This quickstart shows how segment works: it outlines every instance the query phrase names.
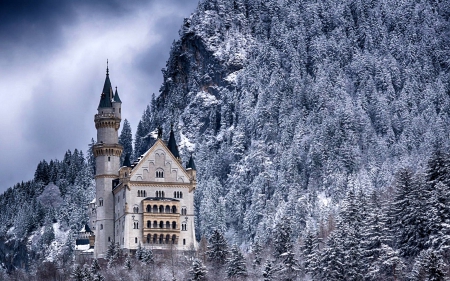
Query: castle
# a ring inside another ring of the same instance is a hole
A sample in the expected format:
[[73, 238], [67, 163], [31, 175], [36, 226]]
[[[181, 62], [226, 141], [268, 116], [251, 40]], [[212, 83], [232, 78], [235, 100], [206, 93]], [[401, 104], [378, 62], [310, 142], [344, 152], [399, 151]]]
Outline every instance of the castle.
[[91, 231], [96, 238], [91, 240], [90, 247], [96, 258], [104, 258], [110, 243], [118, 243], [125, 253], [131, 253], [137, 249], [139, 245], [155, 249], [166, 249], [187, 250], [196, 247], [194, 220], [194, 193], [196, 186], [196, 169], [192, 156], [184, 169], [174, 135], [173, 129], [171, 129], [168, 142], [162, 141], [162, 130], [158, 128], [158, 136], [153, 146], [131, 165], [128, 156], [121, 167], [120, 158], [123, 148], [118, 142], [118, 132], [121, 121], [121, 102], [117, 89], [113, 92], [107, 67], [106, 77], [97, 112], [94, 119], [97, 132], [97, 142], [93, 148], [96, 164], [95, 182], [96, 186], [96, 197], [89, 205]]

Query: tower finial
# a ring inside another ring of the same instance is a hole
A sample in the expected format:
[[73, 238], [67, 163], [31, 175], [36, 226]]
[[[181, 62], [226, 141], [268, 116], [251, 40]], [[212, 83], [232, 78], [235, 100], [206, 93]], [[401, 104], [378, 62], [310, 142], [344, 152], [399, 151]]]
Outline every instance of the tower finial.
[[107, 67], [106, 74], [108, 77], [109, 73], [108, 62], [108, 58], [107, 61]]

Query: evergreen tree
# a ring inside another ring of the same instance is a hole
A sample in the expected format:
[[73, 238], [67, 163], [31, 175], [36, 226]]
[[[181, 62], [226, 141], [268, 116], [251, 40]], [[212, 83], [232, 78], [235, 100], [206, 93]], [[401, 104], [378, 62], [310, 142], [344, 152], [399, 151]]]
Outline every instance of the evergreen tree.
[[366, 278], [369, 280], [377, 281], [392, 280], [398, 280], [404, 276], [404, 270], [407, 268], [400, 254], [400, 251], [392, 249], [390, 246], [382, 244], [381, 249], [379, 253], [378, 259], [371, 264], [370, 265]]
[[287, 252], [292, 250], [291, 236], [292, 232], [291, 223], [290, 217], [286, 216], [284, 216], [277, 224], [274, 231], [274, 245], [275, 251], [274, 255], [277, 259], [278, 258], [283, 254]]
[[71, 273], [71, 276], [72, 280], [77, 281], [83, 281], [84, 276], [82, 267], [79, 265], [75, 265]]
[[[121, 134], [120, 134], [118, 142], [123, 146], [123, 150], [122, 154], [120, 158], [120, 164], [123, 165], [126, 155], [129, 155], [129, 157], [133, 157], [133, 149], [132, 142], [133, 144], [132, 137], [132, 133], [130, 124], [126, 118], [123, 123]], [[132, 161], [132, 159], [129, 160]]]
[[212, 234], [210, 238], [208, 239], [207, 252], [208, 259], [217, 265], [223, 265], [226, 261], [226, 259], [228, 255], [228, 248], [227, 243], [223, 235], [219, 230], [215, 229]]
[[135, 255], [137, 260], [140, 261], [143, 259], [145, 252], [145, 251], [142, 247], [139, 241], [138, 247], [136, 251], [136, 254]]
[[142, 262], [148, 265], [154, 263], [154, 259], [153, 252], [151, 249], [144, 249], [142, 256]]
[[124, 268], [127, 270], [131, 271], [132, 267], [131, 260], [130, 261], [129, 257], [127, 257], [124, 264]]
[[273, 262], [272, 261], [268, 259], [265, 263], [264, 265], [264, 269], [262, 274], [263, 278], [264, 281], [272, 281], [274, 277], [275, 270], [273, 266]]
[[242, 277], [247, 275], [247, 272], [245, 260], [242, 254], [239, 250], [237, 246], [238, 245], [233, 245], [233, 246], [231, 250], [229, 260], [228, 258], [227, 263], [226, 272], [228, 277], [231, 278]]
[[93, 278], [93, 281], [105, 281], [105, 279], [103, 275], [98, 272], [98, 273], [95, 274]]
[[206, 280], [206, 275], [207, 271], [206, 268], [201, 261], [202, 260], [196, 259], [194, 259], [191, 269], [189, 271], [191, 278], [190, 280], [195, 281], [201, 281]]
[[90, 272], [94, 275], [98, 272], [99, 272], [101, 268], [100, 267], [99, 262], [98, 264], [98, 259], [94, 258], [96, 259], [93, 259], [90, 270]]
[[261, 257], [262, 247], [259, 241], [257, 239], [253, 246], [253, 252], [254, 256], [253, 265], [254, 268], [259, 267], [261, 264]]
[[288, 251], [284, 253], [279, 256], [283, 259], [282, 266], [280, 269], [280, 272], [283, 277], [283, 280], [289, 281], [296, 280], [297, 275], [300, 270], [297, 259], [295, 257], [293, 252], [292, 251], [293, 246], [287, 246]]
[[446, 277], [446, 272], [447, 272], [446, 268], [447, 266], [444, 261], [442, 256], [438, 253], [430, 249], [429, 250], [425, 250], [421, 252], [417, 258], [413, 268], [411, 276], [411, 280], [416, 281], [426, 281], [424, 280], [441, 281], [448, 280]]

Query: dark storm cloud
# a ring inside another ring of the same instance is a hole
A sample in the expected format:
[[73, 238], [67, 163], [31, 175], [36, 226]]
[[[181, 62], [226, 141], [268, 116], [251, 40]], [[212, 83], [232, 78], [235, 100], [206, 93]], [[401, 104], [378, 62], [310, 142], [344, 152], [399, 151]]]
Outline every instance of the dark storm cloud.
[[162, 82], [161, 70], [169, 56], [171, 43], [176, 39], [184, 17], [188, 17], [199, 1], [168, 0], [162, 1], [45, 1], [0, 1], [0, 85], [0, 99], [0, 149], [2, 153], [0, 160], [0, 192], [18, 182], [31, 179], [39, 160], [61, 159], [66, 150], [77, 148], [85, 151], [90, 140], [96, 134], [93, 120], [105, 75], [105, 62], [109, 57], [112, 83], [118, 86], [123, 104], [123, 117], [129, 120], [134, 131], [142, 113], [153, 92], [157, 94]]

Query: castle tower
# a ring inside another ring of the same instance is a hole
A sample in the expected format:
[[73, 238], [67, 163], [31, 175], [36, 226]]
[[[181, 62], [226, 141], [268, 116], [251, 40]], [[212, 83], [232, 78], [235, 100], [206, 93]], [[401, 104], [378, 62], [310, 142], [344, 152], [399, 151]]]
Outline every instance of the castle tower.
[[97, 112], [94, 119], [97, 132], [97, 143], [94, 145], [93, 150], [96, 161], [96, 173], [95, 177], [96, 187], [96, 200], [97, 204], [96, 213], [95, 239], [94, 256], [97, 258], [104, 258], [110, 242], [114, 242], [114, 199], [112, 191], [113, 187], [112, 181], [119, 177], [120, 159], [123, 148], [118, 142], [118, 130], [120, 126], [121, 118], [121, 101], [118, 95], [117, 88], [114, 94], [109, 77], [109, 70], [107, 66], [106, 77]]

